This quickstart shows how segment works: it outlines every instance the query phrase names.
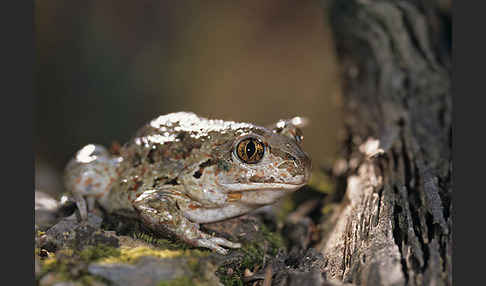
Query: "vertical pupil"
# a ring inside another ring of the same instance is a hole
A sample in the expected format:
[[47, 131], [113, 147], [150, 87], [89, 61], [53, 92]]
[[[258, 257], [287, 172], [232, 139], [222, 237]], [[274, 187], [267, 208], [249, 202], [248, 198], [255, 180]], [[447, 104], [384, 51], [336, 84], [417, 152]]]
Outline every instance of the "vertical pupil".
[[253, 153], [254, 155], [255, 149], [255, 145], [253, 141], [251, 140], [247, 143], [246, 148], [246, 152], [248, 157], [252, 157]]

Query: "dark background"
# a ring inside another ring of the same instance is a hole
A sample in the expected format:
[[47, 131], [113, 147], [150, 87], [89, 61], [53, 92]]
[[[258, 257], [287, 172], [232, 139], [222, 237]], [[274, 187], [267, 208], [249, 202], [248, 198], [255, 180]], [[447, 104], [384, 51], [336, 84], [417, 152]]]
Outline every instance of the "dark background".
[[109, 146], [115, 141], [122, 143], [129, 139], [140, 126], [160, 114], [185, 110], [205, 117], [248, 122], [264, 125], [280, 119], [299, 115], [311, 118], [311, 125], [304, 129], [304, 149], [312, 156], [314, 169], [331, 163], [337, 155], [339, 130], [343, 127], [339, 109], [340, 90], [334, 47], [325, 7], [318, 1], [255, 0], [245, 1], [115, 1], [111, 0], [69, 1], [35, 1], [34, 14], [36, 61], [34, 72], [36, 99], [34, 110], [34, 146], [36, 169], [36, 187], [51, 193], [62, 191], [61, 177], [64, 166], [74, 153], [87, 143], [98, 143]]

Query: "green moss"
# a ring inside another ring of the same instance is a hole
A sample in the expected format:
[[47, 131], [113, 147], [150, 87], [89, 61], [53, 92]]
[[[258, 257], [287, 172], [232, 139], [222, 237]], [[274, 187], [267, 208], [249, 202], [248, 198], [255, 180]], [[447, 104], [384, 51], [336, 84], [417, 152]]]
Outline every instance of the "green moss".
[[264, 255], [263, 249], [260, 245], [256, 244], [250, 244], [245, 246], [242, 250], [243, 250], [244, 255], [240, 264], [243, 269], [242, 268], [243, 272], [246, 268], [250, 269], [252, 269], [257, 265], [259, 265], [263, 263], [263, 259]]
[[67, 276], [69, 276], [67, 272], [72, 263], [72, 257], [73, 251], [70, 249], [60, 249], [57, 254], [51, 254], [46, 258], [41, 261], [41, 273], [44, 274], [53, 271], [57, 273], [64, 274]]
[[104, 279], [91, 275], [83, 270], [76, 274], [70, 271], [80, 262], [75, 262], [75, 258], [71, 259], [64, 258], [62, 259], [52, 257], [47, 259], [42, 264], [41, 277], [49, 273], [55, 273], [57, 282], [66, 281], [72, 281], [78, 282], [82, 285], [95, 285], [96, 281], [104, 282]]
[[102, 244], [94, 246], [89, 246], [81, 251], [74, 250], [69, 248], [65, 248], [60, 250], [46, 258], [41, 260], [41, 277], [48, 273], [55, 273], [59, 277], [60, 281], [77, 281], [84, 285], [92, 285], [96, 281], [103, 281], [103, 279], [89, 274], [86, 268], [89, 263], [95, 261], [108, 257], [119, 256], [121, 252], [116, 248]]
[[285, 245], [284, 240], [281, 234], [277, 232], [272, 232], [267, 229], [265, 225], [262, 225], [262, 232], [264, 239], [268, 242], [267, 247], [268, 247], [267, 252], [272, 255], [276, 255], [280, 249], [285, 249]]
[[80, 258], [85, 262], [90, 262], [110, 257], [118, 257], [121, 255], [121, 251], [117, 248], [112, 247], [102, 244], [95, 246], [89, 246], [84, 249], [80, 252]]
[[217, 272], [217, 274], [219, 277], [222, 284], [228, 286], [243, 286], [244, 284], [242, 279], [245, 267], [242, 271], [239, 267], [235, 269], [233, 265], [226, 265], [221, 269], [224, 271], [224, 269], [233, 269], [232, 275], [224, 272]]
[[[244, 285], [242, 279], [245, 269], [253, 270], [258, 266], [259, 270], [264, 267], [263, 263], [264, 255], [274, 256], [281, 250], [285, 250], [284, 240], [280, 233], [270, 231], [263, 225], [261, 226], [262, 234], [264, 239], [243, 245], [243, 246], [239, 251], [241, 255], [232, 261], [231, 261], [220, 266], [216, 272], [220, 280], [223, 285], [240, 286]], [[227, 269], [232, 269], [232, 273], [228, 274]]]
[[177, 257], [183, 255], [183, 251], [179, 251], [171, 250], [163, 249], [165, 250], [154, 249], [147, 247], [140, 246], [133, 248], [127, 248], [125, 247], [121, 248], [119, 256], [114, 256], [108, 257], [99, 261], [99, 262], [104, 264], [119, 263], [136, 263], [141, 257], [150, 256], [162, 258], [170, 258]]
[[81, 251], [65, 248], [58, 251], [54, 254], [47, 258], [42, 260], [41, 265], [41, 277], [48, 273], [56, 273], [57, 277], [62, 281], [72, 281], [81, 282], [82, 285], [91, 285], [95, 280], [104, 281], [99, 277], [91, 275], [87, 272], [87, 267], [91, 262], [104, 263], [135, 263], [142, 257], [147, 256], [151, 256], [163, 258], [170, 258], [183, 256], [187, 258], [192, 275], [171, 281], [164, 281], [159, 285], [194, 285], [196, 280], [197, 285], [210, 285], [205, 278], [205, 270], [201, 268], [200, 259], [207, 256], [209, 252], [196, 249], [186, 250], [177, 250], [161, 249], [145, 246], [116, 248], [102, 244], [94, 246], [87, 246]]
[[181, 277], [176, 279], [167, 281], [163, 281], [157, 284], [159, 285], [156, 286], [189, 286], [194, 285], [194, 283], [190, 277]]
[[184, 250], [189, 248], [190, 247], [186, 244], [178, 241], [172, 241], [168, 239], [160, 238], [158, 238], [153, 235], [149, 233], [139, 232], [133, 232], [129, 235], [135, 239], [139, 239], [147, 243], [155, 246], [162, 249], [170, 249], [174, 250], [178, 249], [182, 249]]
[[122, 247], [119, 251], [119, 255], [115, 255], [109, 256], [103, 259], [98, 260], [99, 263], [107, 264], [116, 263], [136, 263], [140, 258], [148, 256], [156, 257], [161, 258], [171, 258], [184, 256], [185, 257], [203, 257], [209, 254], [208, 252], [204, 252], [197, 249], [191, 250], [180, 250], [160, 249], [142, 246], [136, 247]]

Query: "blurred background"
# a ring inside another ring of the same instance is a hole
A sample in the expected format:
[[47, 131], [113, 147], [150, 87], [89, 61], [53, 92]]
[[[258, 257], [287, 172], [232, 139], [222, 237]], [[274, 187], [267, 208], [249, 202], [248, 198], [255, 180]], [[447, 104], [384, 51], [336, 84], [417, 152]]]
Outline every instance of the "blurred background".
[[312, 123], [304, 129], [304, 148], [311, 156], [314, 168], [329, 166], [336, 157], [341, 120], [340, 107], [340, 86], [332, 36], [326, 15], [325, 1], [254, 0], [224, 1], [158, 1], [152, 0], [130, 1], [98, 0], [76, 1], [35, 1], [36, 72], [35, 77], [36, 87], [34, 148], [36, 168], [36, 188], [54, 194], [63, 190], [61, 177], [64, 166], [77, 150], [89, 143], [99, 143], [109, 147], [114, 141], [125, 143], [140, 126], [158, 115], [178, 111], [192, 111], [201, 116], [226, 120], [245, 121], [263, 125], [272, 123], [281, 118], [289, 118], [297, 115], [309, 117]]

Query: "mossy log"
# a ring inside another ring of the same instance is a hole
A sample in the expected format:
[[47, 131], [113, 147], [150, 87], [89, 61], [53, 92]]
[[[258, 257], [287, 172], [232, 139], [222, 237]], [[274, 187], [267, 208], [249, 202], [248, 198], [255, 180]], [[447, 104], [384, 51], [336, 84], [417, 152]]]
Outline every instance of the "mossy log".
[[452, 227], [451, 179], [452, 165], [451, 151], [452, 145], [451, 48], [451, 28], [450, 1], [409, 1], [349, 0], [331, 2], [329, 12], [337, 54], [341, 69], [346, 136], [343, 142], [343, 159], [337, 162], [334, 170], [344, 191], [340, 208], [324, 222], [329, 225], [320, 246], [326, 262], [326, 277], [360, 285], [451, 285]]

